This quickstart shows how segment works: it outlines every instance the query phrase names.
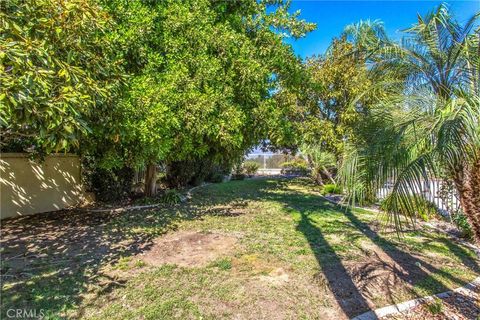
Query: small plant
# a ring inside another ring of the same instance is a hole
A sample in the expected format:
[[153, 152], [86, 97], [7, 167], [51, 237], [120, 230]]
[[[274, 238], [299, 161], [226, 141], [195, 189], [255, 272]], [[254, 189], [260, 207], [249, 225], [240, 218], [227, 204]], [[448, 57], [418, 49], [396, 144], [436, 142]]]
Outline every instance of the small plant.
[[299, 175], [304, 176], [308, 175], [310, 170], [309, 170], [307, 162], [303, 159], [299, 158], [297, 158], [293, 160], [288, 162], [284, 162], [282, 165], [282, 173], [284, 174]]
[[146, 264], [143, 260], [137, 259], [134, 264], [135, 267], [137, 268], [141, 268], [145, 266], [146, 266]]
[[427, 304], [426, 306], [428, 310], [432, 315], [436, 315], [442, 313], [443, 311], [443, 304], [442, 300], [436, 297], [433, 302]]
[[321, 190], [322, 195], [333, 194], [340, 194], [342, 193], [342, 189], [341, 186], [334, 184], [327, 184], [323, 186], [322, 191]]
[[245, 177], [244, 172], [243, 174], [242, 160], [238, 160], [233, 166], [232, 171], [231, 180], [243, 180]]
[[226, 258], [218, 260], [211, 265], [215, 267], [216, 267], [222, 270], [230, 270], [232, 267], [232, 263], [230, 259], [229, 258]]
[[175, 189], [170, 189], [165, 192], [165, 194], [161, 197], [163, 203], [171, 205], [177, 204], [181, 202], [182, 198], [180, 193]]
[[250, 176], [255, 175], [258, 170], [260, 166], [257, 162], [251, 161], [247, 161], [243, 163], [243, 168], [246, 174]]
[[464, 214], [460, 212], [461, 213], [456, 213], [452, 215], [452, 220], [461, 232], [463, 237], [467, 238], [468, 239], [473, 239], [473, 231], [471, 226], [467, 219], [467, 218]]
[[114, 269], [119, 270], [125, 271], [129, 269], [130, 269], [130, 265], [131, 257], [121, 257], [118, 261], [114, 267]]

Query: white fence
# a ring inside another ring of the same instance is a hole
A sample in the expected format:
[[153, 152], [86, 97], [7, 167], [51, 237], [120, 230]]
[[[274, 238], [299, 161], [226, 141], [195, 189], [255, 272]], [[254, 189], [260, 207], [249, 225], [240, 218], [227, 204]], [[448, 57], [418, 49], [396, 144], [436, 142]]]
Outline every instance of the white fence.
[[259, 164], [259, 173], [270, 174], [279, 174], [282, 168], [282, 164], [289, 161], [292, 161], [295, 157], [290, 155], [280, 154], [258, 153], [251, 153], [246, 156], [246, 161], [251, 161], [255, 162]]
[[[421, 191], [423, 197], [427, 200], [433, 203], [440, 210], [445, 213], [450, 213], [455, 212], [459, 209], [460, 203], [458, 197], [455, 193], [449, 194], [446, 198], [441, 196], [441, 191], [444, 186], [445, 182], [443, 180], [433, 179], [435, 180], [424, 181], [423, 187]], [[386, 183], [383, 188], [381, 188], [377, 194], [378, 199], [383, 199], [387, 197], [391, 192], [393, 187], [393, 183]]]

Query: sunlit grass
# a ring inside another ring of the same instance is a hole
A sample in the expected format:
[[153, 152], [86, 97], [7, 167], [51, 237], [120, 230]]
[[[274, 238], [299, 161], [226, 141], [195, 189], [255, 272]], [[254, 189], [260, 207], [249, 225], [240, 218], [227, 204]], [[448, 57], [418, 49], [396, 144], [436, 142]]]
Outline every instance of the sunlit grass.
[[[332, 278], [324, 273], [338, 268], [339, 264], [347, 270], [354, 270], [356, 265], [366, 263], [377, 254], [382, 254], [388, 259], [411, 259], [406, 265], [425, 273], [425, 277], [408, 284], [408, 277], [391, 287], [391, 296], [386, 295], [383, 291], [364, 293], [375, 305], [380, 306], [422, 295], [437, 293], [446, 287], [453, 288], [473, 279], [478, 273], [474, 252], [453, 242], [443, 235], [421, 230], [406, 232], [400, 236], [378, 226], [379, 215], [370, 211], [356, 209], [352, 214], [318, 196], [318, 190], [306, 180], [255, 179], [210, 185], [196, 190], [191, 202], [146, 211], [128, 212], [111, 221], [105, 228], [106, 232], [120, 231], [125, 238], [143, 236], [146, 240], [179, 230], [217, 233], [235, 235], [239, 243], [234, 252], [213, 261], [204, 266], [184, 267], [173, 265], [153, 267], [126, 253], [122, 258], [111, 265], [104, 265], [101, 270], [114, 279], [117, 284], [107, 291], [92, 281], [72, 275], [66, 275], [48, 284], [37, 281], [24, 283], [26, 290], [30, 290], [33, 306], [55, 307], [53, 314], [75, 315], [86, 318], [104, 319], [235, 318], [236, 314], [251, 318], [253, 310], [264, 309], [258, 317], [267, 317], [273, 313], [283, 315], [287, 318], [320, 318], [326, 314], [344, 316], [346, 311], [338, 307], [338, 300], [332, 292]], [[15, 293], [6, 285], [3, 290], [7, 307], [16, 304]], [[61, 304], [55, 304], [55, 296], [64, 297]], [[79, 298], [68, 304], [67, 296]], [[418, 259], [420, 266], [414, 264]]]

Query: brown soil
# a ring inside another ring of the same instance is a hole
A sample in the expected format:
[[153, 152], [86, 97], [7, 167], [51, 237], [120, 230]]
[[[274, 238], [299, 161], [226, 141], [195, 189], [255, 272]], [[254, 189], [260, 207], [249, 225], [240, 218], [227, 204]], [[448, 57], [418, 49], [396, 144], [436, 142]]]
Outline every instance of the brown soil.
[[271, 272], [267, 275], [260, 275], [259, 278], [262, 281], [264, 281], [272, 285], [277, 286], [281, 285], [288, 282], [289, 280], [289, 276], [285, 271], [283, 268], [276, 268]]
[[190, 267], [195, 266], [203, 266], [216, 259], [222, 256], [228, 255], [232, 253], [237, 243], [238, 239], [234, 237], [217, 233], [204, 233], [185, 231], [181, 231], [164, 236], [155, 240], [153, 246], [148, 250], [138, 255], [137, 257], [150, 265], [157, 266], [165, 264], [173, 264]]

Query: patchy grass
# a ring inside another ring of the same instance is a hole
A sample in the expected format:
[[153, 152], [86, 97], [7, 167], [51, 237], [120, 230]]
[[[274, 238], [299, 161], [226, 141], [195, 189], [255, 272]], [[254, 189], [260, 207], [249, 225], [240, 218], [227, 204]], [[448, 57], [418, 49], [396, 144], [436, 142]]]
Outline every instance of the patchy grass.
[[[8, 257], [2, 268], [2, 316], [10, 308], [18, 306], [48, 310], [48, 318], [67, 317], [94, 319], [118, 319], [135, 318], [154, 319], [283, 318], [329, 318], [346, 319], [373, 308], [454, 288], [472, 280], [479, 272], [478, 261], [471, 250], [453, 242], [442, 234], [421, 230], [406, 232], [401, 237], [387, 228], [383, 229], [376, 214], [365, 210], [352, 211], [333, 205], [319, 196], [318, 191], [305, 180], [255, 179], [210, 185], [196, 190], [192, 201], [163, 208], [111, 215], [94, 223], [80, 215], [52, 218], [8, 222], [2, 229], [2, 257]], [[143, 256], [151, 254], [158, 237], [195, 234], [221, 234], [239, 239], [234, 249], [206, 264], [181, 266], [173, 264], [151, 265], [142, 260]], [[15, 230], [39, 225], [43, 227], [26, 233]], [[27, 263], [20, 264], [14, 256], [32, 257]]]

